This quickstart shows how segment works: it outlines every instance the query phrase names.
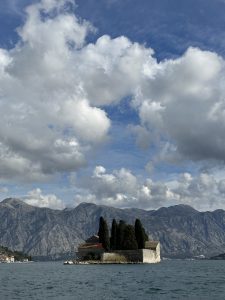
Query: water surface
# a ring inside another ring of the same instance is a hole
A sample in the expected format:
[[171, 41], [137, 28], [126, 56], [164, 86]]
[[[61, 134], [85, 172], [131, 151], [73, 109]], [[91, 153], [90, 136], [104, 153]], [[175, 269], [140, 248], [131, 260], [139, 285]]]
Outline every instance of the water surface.
[[225, 299], [225, 261], [198, 261], [172, 260], [157, 264], [131, 265], [71, 265], [65, 266], [61, 263], [57, 262], [17, 264], [0, 264], [0, 300], [19, 300], [46, 299], [67, 300], [74, 299], [78, 300], [95, 299], [136, 299], [134, 300], [144, 299]]

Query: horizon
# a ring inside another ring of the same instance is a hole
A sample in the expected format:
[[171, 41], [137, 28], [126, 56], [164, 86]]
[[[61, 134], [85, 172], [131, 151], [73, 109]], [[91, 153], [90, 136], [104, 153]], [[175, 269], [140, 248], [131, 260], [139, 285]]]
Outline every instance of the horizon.
[[150, 210], [177, 205], [188, 205], [200, 211], [225, 209], [225, 118], [225, 91], [223, 87], [225, 75], [224, 24], [225, 1], [219, 0], [212, 1], [192, 0], [186, 3], [163, 1], [143, 0], [133, 3], [129, 0], [122, 2], [115, 0], [84, 1], [80, 0], [23, 0], [18, 3], [13, 0], [3, 0], [0, 5], [0, 105], [2, 114], [0, 124], [0, 198], [16, 197], [33, 206], [60, 209], [75, 207], [84, 202], [120, 208], [134, 208]]
[[62, 208], [53, 208], [46, 206], [35, 206], [37, 205], [27, 203], [27, 202], [20, 198], [9, 197], [2, 200], [0, 200], [0, 204], [4, 202], [10, 201], [10, 200], [22, 202], [27, 205], [39, 208], [46, 208], [54, 210], [58, 210], [62, 211], [67, 209], [71, 209], [71, 210], [75, 209], [80, 206], [85, 205], [92, 205], [100, 207], [104, 207], [122, 210], [142, 210], [148, 212], [153, 211], [157, 211], [161, 209], [166, 209], [178, 207], [184, 207], [191, 208], [196, 211], [199, 212], [213, 212], [217, 210], [221, 210], [225, 211], [224, 209], [206, 210], [207, 211], [195, 209], [193, 206], [186, 204], [182, 203], [168, 206], [162, 206], [158, 208], [154, 209], [143, 209], [135, 207], [125, 207], [121, 208], [115, 207], [108, 205], [102, 204], [98, 204], [91, 202], [82, 202], [78, 204], [75, 206], [69, 206]]

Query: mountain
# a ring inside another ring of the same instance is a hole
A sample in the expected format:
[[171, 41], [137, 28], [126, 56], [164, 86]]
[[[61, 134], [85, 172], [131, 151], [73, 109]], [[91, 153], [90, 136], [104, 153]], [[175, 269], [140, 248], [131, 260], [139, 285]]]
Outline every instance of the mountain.
[[121, 209], [88, 203], [83, 203], [73, 209], [57, 210], [46, 208], [40, 208], [28, 205], [19, 199], [9, 198], [0, 203], [0, 245], [6, 246], [11, 249], [24, 252], [35, 258], [61, 258], [64, 256], [73, 256], [78, 244], [82, 242], [88, 237], [96, 233], [98, 229], [99, 216], [104, 216], [110, 225], [113, 218], [118, 220], [122, 219], [129, 223], [134, 223], [136, 217], [140, 219], [152, 239], [160, 240], [162, 255], [166, 257], [191, 257], [203, 254], [208, 257], [225, 252], [225, 211], [221, 210], [217, 210], [212, 212], [200, 212], [187, 205], [179, 205], [168, 207], [164, 207], [157, 210], [146, 211], [139, 209]]

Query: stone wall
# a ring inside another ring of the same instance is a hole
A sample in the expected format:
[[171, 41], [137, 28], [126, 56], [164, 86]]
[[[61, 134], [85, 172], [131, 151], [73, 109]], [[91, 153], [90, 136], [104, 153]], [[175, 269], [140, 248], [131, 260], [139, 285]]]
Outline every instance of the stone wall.
[[142, 262], [142, 250], [115, 250], [114, 252], [108, 253], [104, 253], [102, 257], [102, 261], [108, 261], [108, 260], [112, 261], [113, 260], [113, 256], [118, 262], [118, 258], [119, 256], [123, 259], [120, 261], [135, 262]]
[[110, 252], [106, 252], [102, 254], [101, 261], [111, 263], [119, 263], [126, 262], [128, 261], [126, 257], [123, 255], [118, 253], [112, 252], [108, 253]]
[[156, 251], [151, 250], [147, 249], [142, 249], [141, 252], [142, 250], [143, 259], [143, 263], [156, 263], [160, 262], [161, 258], [160, 260], [160, 253], [159, 253]]
[[148, 263], [155, 263], [160, 262], [160, 251], [156, 251], [147, 249], [140, 249], [138, 250], [116, 250], [113, 252], [106, 252], [102, 254], [101, 260], [104, 262], [116, 262], [114, 263], [123, 262], [134, 262], [139, 263], [137, 262]]

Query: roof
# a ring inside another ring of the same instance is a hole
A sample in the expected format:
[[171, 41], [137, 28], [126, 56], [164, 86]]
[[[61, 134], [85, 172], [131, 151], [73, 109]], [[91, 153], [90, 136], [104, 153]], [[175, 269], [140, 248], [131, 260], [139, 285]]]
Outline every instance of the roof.
[[102, 243], [97, 243], [89, 244], [91, 243], [87, 243], [79, 245], [78, 250], [85, 249], [103, 249]]
[[146, 241], [145, 244], [145, 248], [148, 249], [156, 249], [157, 245], [158, 247], [159, 241]]
[[98, 235], [94, 235], [90, 237], [86, 240], [86, 243], [93, 243], [91, 244], [95, 243], [99, 243], [99, 236]]

